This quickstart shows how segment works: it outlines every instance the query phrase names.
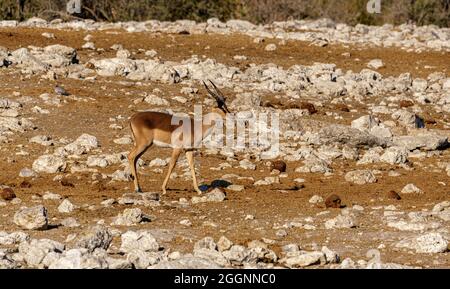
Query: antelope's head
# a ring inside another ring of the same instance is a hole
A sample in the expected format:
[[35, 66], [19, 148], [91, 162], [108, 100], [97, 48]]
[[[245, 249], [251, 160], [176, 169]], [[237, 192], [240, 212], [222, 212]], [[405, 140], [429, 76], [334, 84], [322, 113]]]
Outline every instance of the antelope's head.
[[216, 100], [217, 104], [217, 108], [221, 110], [224, 114], [230, 113], [229, 109], [227, 107], [226, 103], [226, 98], [223, 94], [210, 79], [209, 81], [212, 86], [214, 90], [214, 91], [209, 88], [207, 84], [203, 81], [203, 83], [210, 96], [214, 98]]

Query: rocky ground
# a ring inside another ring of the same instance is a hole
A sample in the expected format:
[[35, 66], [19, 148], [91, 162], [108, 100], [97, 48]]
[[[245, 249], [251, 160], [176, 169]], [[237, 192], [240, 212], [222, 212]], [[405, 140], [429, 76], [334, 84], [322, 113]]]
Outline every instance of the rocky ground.
[[[353, 27], [324, 20], [279, 22], [264, 26], [256, 26], [244, 21], [221, 22], [212, 18], [206, 23], [180, 21], [171, 23], [152, 21], [140, 23], [50, 22], [35, 18], [26, 22], [0, 21], [0, 268], [211, 268], [222, 267], [245, 268], [307, 267], [344, 268], [450, 268], [449, 244], [450, 202], [450, 30], [412, 25], [373, 27], [360, 25]], [[132, 145], [127, 119], [138, 110], [155, 110], [192, 113], [194, 104], [203, 104], [205, 109], [213, 105], [203, 88], [200, 80], [213, 79], [228, 97], [228, 107], [235, 112], [280, 112], [281, 144], [277, 164], [261, 158], [262, 149], [202, 149], [196, 156], [198, 179], [207, 184], [219, 179], [231, 183], [229, 187], [211, 189], [199, 197], [192, 188], [189, 169], [185, 158], [180, 159], [166, 195], [160, 196], [160, 187], [166, 172], [170, 150], [152, 147], [139, 164], [143, 194], [133, 194], [126, 156]], [[69, 96], [54, 92], [56, 83], [65, 88]]]

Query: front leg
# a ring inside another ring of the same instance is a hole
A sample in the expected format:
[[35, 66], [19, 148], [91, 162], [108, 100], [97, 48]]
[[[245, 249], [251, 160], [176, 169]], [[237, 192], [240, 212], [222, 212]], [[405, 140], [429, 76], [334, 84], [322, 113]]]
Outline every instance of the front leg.
[[199, 189], [196, 177], [194, 162], [194, 151], [191, 150], [186, 152], [186, 157], [188, 161], [190, 168], [192, 176], [193, 184], [195, 190], [199, 195], [202, 194], [201, 190]]

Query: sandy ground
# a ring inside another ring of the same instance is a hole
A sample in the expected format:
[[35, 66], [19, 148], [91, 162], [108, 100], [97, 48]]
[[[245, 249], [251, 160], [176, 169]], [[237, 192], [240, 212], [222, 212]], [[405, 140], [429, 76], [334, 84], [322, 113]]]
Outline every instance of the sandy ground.
[[[139, 229], [148, 228], [168, 231], [168, 238], [163, 242], [166, 247], [183, 252], [190, 252], [195, 241], [205, 236], [213, 236], [216, 240], [223, 235], [238, 244], [245, 244], [249, 241], [264, 238], [277, 240], [271, 248], [278, 252], [283, 244], [296, 243], [306, 250], [325, 245], [339, 253], [341, 258], [368, 259], [364, 256], [368, 250], [384, 244], [385, 248], [380, 249], [382, 261], [428, 267], [450, 267], [450, 253], [422, 255], [394, 249], [392, 244], [401, 239], [417, 233], [401, 232], [385, 226], [379, 206], [395, 205], [399, 211], [409, 212], [432, 208], [436, 204], [449, 198], [449, 177], [442, 171], [429, 168], [435, 166], [437, 158], [431, 158], [422, 163], [414, 161], [412, 171], [379, 163], [362, 167], [380, 170], [377, 183], [360, 186], [344, 182], [345, 173], [356, 168], [355, 162], [341, 160], [333, 163], [334, 174], [329, 177], [311, 173], [305, 174], [293, 172], [302, 162], [288, 162], [288, 178], [281, 178], [281, 184], [255, 187], [250, 180], [236, 180], [246, 188], [241, 192], [227, 192], [227, 200], [223, 202], [199, 204], [182, 207], [176, 201], [183, 197], [189, 199], [195, 195], [190, 181], [175, 179], [170, 182], [168, 194], [162, 197], [161, 207], [141, 207], [144, 211], [155, 218], [152, 222], [139, 225]], [[20, 206], [33, 204], [33, 195], [42, 195], [49, 190], [71, 199], [71, 203], [95, 205], [95, 210], [79, 209], [70, 214], [83, 226], [76, 228], [57, 227], [43, 232], [29, 232], [32, 236], [64, 241], [69, 234], [80, 232], [85, 227], [102, 219], [109, 224], [112, 218], [129, 206], [116, 204], [104, 209], [100, 204], [103, 200], [119, 197], [132, 190], [132, 182], [111, 182], [107, 179], [93, 179], [90, 173], [64, 174], [64, 179], [74, 186], [64, 186], [58, 181], [53, 181], [54, 175], [43, 174], [36, 178], [26, 180], [32, 187], [23, 188], [19, 171], [25, 167], [30, 167], [35, 159], [46, 152], [47, 147], [27, 142], [34, 135], [49, 135], [56, 139], [64, 137], [74, 140], [83, 133], [92, 134], [100, 140], [102, 153], [114, 153], [131, 150], [131, 146], [114, 144], [113, 139], [129, 134], [127, 119], [135, 110], [151, 108], [146, 102], [130, 106], [135, 98], [158, 87], [166, 98], [180, 93], [183, 83], [171, 85], [149, 82], [142, 86], [124, 85], [119, 78], [99, 78], [94, 82], [70, 79], [62, 79], [57, 81], [80, 100], [69, 99], [62, 107], [43, 107], [51, 111], [48, 115], [31, 113], [30, 107], [22, 110], [23, 116], [32, 118], [38, 129], [14, 136], [13, 142], [0, 144], [0, 183], [11, 186], [23, 204], [0, 207], [0, 230], [11, 231], [20, 229], [11, 221], [14, 213]], [[86, 31], [51, 31], [57, 37], [51, 40], [40, 35], [46, 29], [0, 29], [0, 45], [12, 49], [33, 45], [41, 47], [58, 43], [76, 48], [79, 52], [80, 63], [85, 63], [92, 57], [103, 58], [116, 54], [108, 47], [120, 42], [138, 58], [144, 55], [138, 49], [155, 49], [161, 59], [178, 61], [196, 55], [214, 58], [219, 62], [244, 68], [251, 63], [273, 63], [286, 67], [296, 64], [333, 63], [343, 70], [361, 71], [370, 59], [379, 58], [388, 65], [378, 71], [386, 76], [409, 72], [415, 77], [426, 77], [433, 72], [442, 72], [450, 76], [450, 54], [436, 52], [410, 53], [397, 49], [368, 48], [363, 50], [334, 44], [323, 48], [296, 41], [289, 41], [274, 52], [264, 52], [264, 45], [275, 41], [269, 40], [262, 44], [255, 44], [250, 37], [238, 35], [168, 35], [149, 33], [128, 33], [116, 31], [92, 32], [97, 47], [106, 49], [101, 53], [81, 49]], [[53, 93], [54, 82], [42, 79], [38, 76], [24, 77], [15, 69], [0, 69], [0, 96], [13, 98], [13, 91], [37, 99], [41, 93]], [[307, 201], [315, 194], [325, 197], [333, 193], [339, 195], [347, 207], [357, 204], [365, 208], [365, 212], [358, 218], [360, 225], [355, 229], [326, 230], [323, 225], [326, 220], [339, 214], [340, 209], [327, 209], [322, 205], [312, 205]], [[226, 160], [221, 156], [205, 155], [200, 151], [196, 157], [200, 170], [199, 178], [209, 182], [229, 173], [252, 177], [257, 180], [271, 174], [264, 161], [258, 162], [255, 172], [238, 168], [239, 158], [231, 164], [235, 167], [218, 171], [209, 169]], [[369, 111], [364, 106], [349, 103], [350, 107], [358, 107], [358, 113], [344, 112], [331, 105], [318, 108], [318, 113], [304, 118], [335, 122], [324, 114], [328, 111], [338, 112], [344, 118], [339, 121], [346, 124]], [[317, 230], [289, 229], [287, 237], [276, 237], [274, 225], [312, 216]], [[145, 191], [159, 191], [165, 172], [159, 175], [148, 168], [141, 171], [141, 185]], [[421, 195], [403, 195], [401, 200], [387, 199], [387, 193], [392, 190], [399, 192], [407, 183], [412, 183], [426, 191]], [[67, 216], [58, 212], [59, 201], [43, 201], [49, 212], [50, 222], [56, 225]], [[436, 120], [435, 128], [442, 128], [442, 120], [449, 121], [449, 115], [435, 113], [424, 106], [424, 116]], [[142, 158], [147, 161], [156, 157], [165, 158], [170, 156], [170, 149], [152, 148]], [[125, 116], [117, 122], [124, 130], [109, 129], [110, 117]], [[450, 161], [450, 150], [440, 152], [439, 161]], [[305, 178], [304, 188], [295, 188], [294, 178]], [[110, 174], [121, 167], [113, 166], [98, 171]], [[233, 55], [246, 55], [249, 60], [241, 61], [233, 60]], [[184, 218], [193, 222], [190, 228], [178, 223]], [[393, 168], [401, 174], [397, 177], [389, 177], [388, 172]], [[206, 97], [204, 90], [199, 86], [199, 99]], [[24, 149], [30, 154], [25, 156], [16, 153]], [[255, 216], [254, 220], [244, 220], [248, 214]], [[230, 99], [234, 97], [232, 92], [225, 90]], [[186, 110], [191, 109], [194, 103], [188, 103]], [[341, 56], [348, 51], [351, 57]], [[115, 239], [115, 246], [120, 245], [120, 241]], [[325, 211], [329, 213], [316, 215]]]

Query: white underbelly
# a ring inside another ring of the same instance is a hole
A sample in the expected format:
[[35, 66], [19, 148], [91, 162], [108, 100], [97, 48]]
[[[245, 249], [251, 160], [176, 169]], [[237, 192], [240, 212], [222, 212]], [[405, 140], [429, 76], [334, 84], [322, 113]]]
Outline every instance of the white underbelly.
[[180, 142], [177, 144], [176, 145], [170, 144], [163, 142], [155, 140], [154, 139], [153, 144], [159, 147], [166, 148], [175, 148], [190, 149], [197, 148], [197, 145], [196, 147], [192, 147], [192, 144], [187, 143], [187, 144]]
[[172, 148], [172, 145], [167, 143], [155, 140], [153, 140], [153, 144], [154, 144], [159, 147], [170, 148]]

